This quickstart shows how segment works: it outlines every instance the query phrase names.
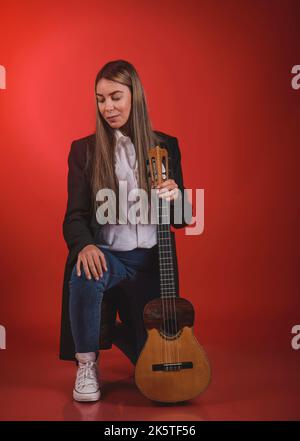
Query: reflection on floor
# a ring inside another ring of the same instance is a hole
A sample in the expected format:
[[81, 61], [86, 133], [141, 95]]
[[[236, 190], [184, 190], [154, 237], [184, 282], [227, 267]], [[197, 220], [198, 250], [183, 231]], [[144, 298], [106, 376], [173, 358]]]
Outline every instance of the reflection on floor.
[[223, 345], [215, 346], [205, 345], [212, 367], [212, 382], [204, 394], [189, 402], [171, 405], [153, 402], [144, 397], [135, 386], [134, 377], [134, 365], [116, 348], [101, 353], [100, 368], [102, 387], [102, 400], [95, 403], [79, 403], [72, 400], [72, 390], [76, 372], [75, 363], [58, 360], [56, 342], [37, 348], [20, 347], [20, 343], [10, 341], [10, 348], [0, 352], [0, 420], [103, 420], [107, 421], [122, 420], [180, 421], [211, 420], [287, 420], [300, 418], [299, 355], [287, 347], [285, 355], [256, 348], [225, 349]]

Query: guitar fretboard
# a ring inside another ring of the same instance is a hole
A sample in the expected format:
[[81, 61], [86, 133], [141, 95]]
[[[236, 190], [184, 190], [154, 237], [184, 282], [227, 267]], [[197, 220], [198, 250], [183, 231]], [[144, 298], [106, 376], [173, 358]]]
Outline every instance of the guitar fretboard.
[[163, 202], [162, 198], [159, 198], [159, 208], [158, 212], [159, 220], [157, 227], [157, 236], [159, 255], [160, 278], [161, 296], [163, 298], [172, 298], [176, 297], [176, 292], [174, 272], [174, 268], [172, 246], [171, 234], [169, 218], [169, 202], [165, 200]]

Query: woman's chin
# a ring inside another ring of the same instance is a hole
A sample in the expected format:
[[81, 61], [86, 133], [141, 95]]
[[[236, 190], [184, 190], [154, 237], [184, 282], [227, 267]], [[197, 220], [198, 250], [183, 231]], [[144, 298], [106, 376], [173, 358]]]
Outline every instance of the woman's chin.
[[110, 126], [111, 127], [116, 129], [121, 127], [123, 125], [118, 122], [114, 121], [109, 121], [108, 123]]

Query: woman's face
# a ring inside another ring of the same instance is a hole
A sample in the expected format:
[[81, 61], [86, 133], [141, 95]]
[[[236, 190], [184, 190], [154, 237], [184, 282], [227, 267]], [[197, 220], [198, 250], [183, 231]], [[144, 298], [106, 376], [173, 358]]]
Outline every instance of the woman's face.
[[101, 78], [96, 87], [96, 95], [99, 111], [108, 124], [115, 129], [120, 128], [125, 125], [129, 117], [131, 108], [131, 91], [128, 87], [117, 82]]

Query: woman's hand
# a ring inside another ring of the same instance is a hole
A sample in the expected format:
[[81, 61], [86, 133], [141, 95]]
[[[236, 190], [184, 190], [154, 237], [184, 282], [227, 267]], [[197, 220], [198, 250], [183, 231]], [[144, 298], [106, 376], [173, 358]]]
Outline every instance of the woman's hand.
[[81, 276], [81, 272], [80, 267], [82, 261], [84, 271], [87, 278], [91, 280], [91, 272], [95, 279], [99, 281], [99, 276], [102, 277], [103, 275], [103, 268], [107, 272], [107, 266], [104, 254], [97, 246], [93, 245], [87, 245], [79, 252], [76, 267], [78, 277]]
[[174, 200], [178, 198], [178, 194], [179, 194], [178, 190], [178, 186], [174, 180], [173, 179], [169, 179], [156, 186], [156, 188], [160, 191], [158, 191], [158, 196], [162, 198], [164, 198], [168, 201]]

